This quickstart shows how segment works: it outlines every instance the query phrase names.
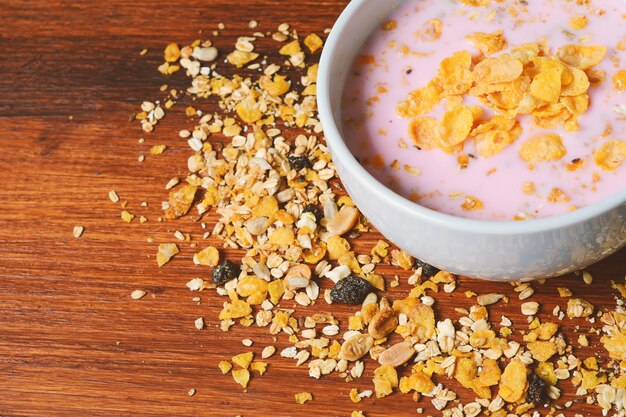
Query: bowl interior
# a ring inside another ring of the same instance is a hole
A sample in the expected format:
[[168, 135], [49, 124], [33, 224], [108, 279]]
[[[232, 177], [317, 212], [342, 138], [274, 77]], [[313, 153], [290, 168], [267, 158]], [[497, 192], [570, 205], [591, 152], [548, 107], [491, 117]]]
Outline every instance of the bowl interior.
[[512, 221], [492, 221], [468, 219], [454, 216], [435, 211], [419, 205], [399, 195], [380, 182], [358, 163], [343, 139], [342, 116], [342, 97], [345, 83], [353, 62], [359, 51], [374, 29], [383, 22], [392, 11], [407, 0], [384, 1], [376, 0], [353, 0], [346, 8], [335, 24], [327, 41], [321, 58], [318, 79], [318, 98], [320, 117], [325, 130], [328, 144], [334, 156], [349, 170], [365, 178], [372, 188], [372, 192], [389, 201], [403, 210], [408, 210], [421, 217], [428, 217], [431, 221], [443, 223], [453, 229], [481, 233], [489, 233], [498, 235], [535, 233], [540, 231], [557, 229], [586, 221], [601, 215], [620, 206], [626, 206], [626, 178], [623, 190], [601, 201], [566, 214], [522, 222]]

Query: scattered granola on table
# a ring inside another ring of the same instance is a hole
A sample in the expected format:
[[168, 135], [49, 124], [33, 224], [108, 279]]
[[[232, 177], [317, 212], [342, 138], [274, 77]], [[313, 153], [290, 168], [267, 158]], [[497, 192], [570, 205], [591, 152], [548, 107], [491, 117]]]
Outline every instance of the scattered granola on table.
[[[455, 291], [460, 278], [413, 257], [382, 240], [366, 251], [356, 251], [353, 242], [370, 230], [367, 221], [341, 189], [317, 116], [316, 99], [317, 59], [324, 40], [313, 33], [302, 39], [285, 23], [271, 35], [281, 60], [275, 63], [254, 49], [256, 39], [266, 36], [259, 32], [239, 38], [233, 51], [218, 51], [210, 41], [198, 41], [183, 47], [173, 43], [166, 47], [159, 71], [166, 75], [184, 71], [191, 81], [186, 92], [166, 89], [165, 101], [145, 101], [135, 116], [149, 134], [184, 94], [195, 99], [184, 111], [196, 126], [178, 133], [191, 149], [187, 177], [170, 180], [166, 187], [170, 194], [162, 206], [166, 222], [186, 216], [197, 220], [197, 230], [180, 236], [181, 245], [193, 239], [193, 263], [205, 269], [205, 278], [193, 278], [186, 284], [190, 291], [214, 291], [225, 299], [219, 318], [222, 332], [236, 325], [265, 327], [271, 336], [283, 336], [292, 345], [277, 352], [317, 380], [334, 373], [349, 383], [363, 376], [365, 366], [374, 373], [370, 390], [351, 389], [346, 400], [366, 407], [368, 398], [408, 394], [419, 404], [418, 412], [433, 408], [446, 417], [560, 416], [576, 403], [558, 401], [563, 390], [575, 391], [577, 400], [600, 406], [603, 415], [626, 416], [626, 284], [614, 282], [617, 304], [612, 311], [602, 310], [582, 298], [574, 298], [568, 288], [557, 288], [562, 304], [553, 311], [542, 311], [540, 303], [530, 300], [537, 288], [527, 283], [514, 286], [528, 323], [515, 323], [498, 313], [500, 306], [511, 302], [507, 294], [466, 292], [467, 304], [456, 308], [458, 319], [440, 317], [437, 306], [439, 296]], [[246, 391], [255, 378], [264, 374], [269, 366], [249, 350], [216, 365]], [[611, 361], [600, 363], [593, 357], [577, 357], [577, 346], [589, 346], [587, 336], [581, 335], [577, 342], [563, 338], [563, 326], [586, 324], [594, 326], [588, 337], [598, 336]], [[161, 268], [180, 252], [178, 244], [159, 242], [156, 259]], [[199, 244], [201, 239], [220, 239], [224, 248], [237, 250], [244, 255], [225, 259], [218, 246]], [[402, 299], [392, 300], [385, 296], [386, 285], [394, 287], [406, 282], [410, 289]], [[358, 306], [350, 317], [335, 317], [332, 303], [343, 303]], [[379, 264], [392, 265], [398, 273], [393, 281], [375, 272]], [[204, 99], [218, 101], [221, 112], [205, 113], [198, 108]], [[220, 215], [211, 230], [201, 219], [209, 211]], [[303, 404], [315, 397], [309, 392], [294, 393], [296, 403]], [[259, 355], [263, 360], [272, 357], [278, 349], [267, 344]], [[150, 154], [157, 155], [176, 144], [152, 146]], [[309, 315], [300, 309], [314, 304], [322, 311]], [[198, 318], [193, 325], [199, 330], [206, 328], [204, 319]], [[121, 218], [130, 223], [135, 215], [124, 210]], [[117, 192], [111, 191], [108, 198], [115, 203], [120, 202]], [[147, 293], [137, 289], [130, 297], [140, 299]], [[239, 74], [229, 78], [221, 74], [226, 70]], [[463, 405], [458, 397], [475, 399]], [[585, 282], [591, 284], [591, 274], [584, 273]], [[364, 416], [363, 411], [354, 411], [351, 416]], [[252, 346], [252, 340], [244, 339], [244, 346]]]

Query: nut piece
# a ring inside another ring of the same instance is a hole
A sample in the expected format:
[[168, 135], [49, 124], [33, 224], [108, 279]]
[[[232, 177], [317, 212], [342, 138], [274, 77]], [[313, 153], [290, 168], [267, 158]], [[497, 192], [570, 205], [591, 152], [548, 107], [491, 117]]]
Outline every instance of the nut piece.
[[392, 346], [382, 352], [378, 358], [379, 365], [387, 365], [391, 366], [396, 367], [400, 366], [408, 362], [413, 356], [416, 352], [412, 344], [407, 341], [403, 341]]
[[305, 288], [309, 285], [311, 277], [311, 270], [307, 265], [303, 264], [299, 264], [289, 269], [286, 275], [284, 282], [285, 288], [291, 290], [295, 290]]
[[482, 306], [486, 306], [494, 304], [504, 298], [504, 294], [493, 293], [489, 293], [491, 294], [483, 294], [478, 296], [477, 299], [478, 304]]
[[373, 317], [369, 324], [368, 329], [368, 333], [375, 339], [381, 339], [385, 337], [391, 333], [397, 328], [399, 323], [394, 311], [391, 309], [385, 309], [377, 312]]
[[340, 236], [351, 230], [356, 223], [358, 219], [359, 215], [359, 211], [354, 207], [344, 206], [339, 211], [327, 224], [326, 227], [328, 231], [331, 235], [336, 235]]
[[370, 336], [366, 334], [361, 334], [351, 338], [342, 344], [339, 356], [341, 360], [342, 359], [350, 361], [355, 361], [367, 354], [372, 347], [375, 340]]

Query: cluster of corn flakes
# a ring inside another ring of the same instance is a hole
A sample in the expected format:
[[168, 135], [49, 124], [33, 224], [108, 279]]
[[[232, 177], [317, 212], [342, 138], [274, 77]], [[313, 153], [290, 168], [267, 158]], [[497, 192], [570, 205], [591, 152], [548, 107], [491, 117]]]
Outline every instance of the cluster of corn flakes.
[[[607, 47], [601, 46], [564, 45], [554, 55], [545, 43], [524, 44], [498, 56], [492, 56], [508, 47], [501, 30], [494, 33], [473, 33], [466, 39], [482, 53], [474, 58], [469, 51], [459, 51], [441, 61], [437, 76], [424, 87], [411, 92], [398, 106], [397, 111], [401, 117], [411, 118], [409, 133], [415, 145], [421, 149], [438, 149], [451, 154], [461, 153], [467, 141], [474, 140], [478, 154], [485, 158], [494, 156], [516, 141], [523, 131], [516, 116], [531, 115], [536, 126], [547, 129], [562, 127], [567, 131], [578, 130], [577, 120], [589, 107], [588, 89], [595, 83], [601, 82], [605, 75], [593, 68], [606, 57]], [[530, 139], [523, 146], [520, 157], [530, 165], [562, 158], [567, 153], [560, 136], [547, 134]], [[493, 117], [485, 118], [483, 108], [464, 104], [464, 96], [476, 97], [483, 105], [496, 113]], [[612, 166], [617, 151], [612, 147], [599, 155], [597, 160], [606, 161], [605, 166]], [[445, 100], [446, 113], [438, 120], [425, 115]]]

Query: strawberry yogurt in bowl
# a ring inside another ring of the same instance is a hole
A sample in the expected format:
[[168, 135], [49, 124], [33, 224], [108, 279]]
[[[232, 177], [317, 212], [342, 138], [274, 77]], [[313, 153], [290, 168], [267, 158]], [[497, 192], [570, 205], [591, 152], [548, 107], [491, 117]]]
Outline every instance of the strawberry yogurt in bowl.
[[626, 24], [626, 1], [512, 0], [409, 0], [401, 1], [353, 0], [335, 24], [322, 56], [318, 78], [319, 111], [333, 159], [348, 192], [364, 214], [389, 239], [414, 256], [440, 268], [466, 276], [495, 280], [527, 280], [556, 276], [580, 269], [617, 251], [626, 244], [626, 37], [613, 29]]

